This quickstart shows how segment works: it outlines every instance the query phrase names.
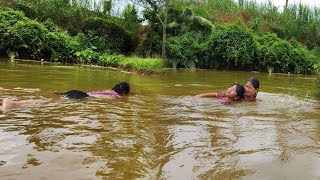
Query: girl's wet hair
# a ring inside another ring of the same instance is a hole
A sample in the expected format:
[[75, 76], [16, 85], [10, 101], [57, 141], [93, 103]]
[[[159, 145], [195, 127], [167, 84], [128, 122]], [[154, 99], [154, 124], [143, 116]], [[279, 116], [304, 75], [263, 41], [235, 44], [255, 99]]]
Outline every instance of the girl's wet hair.
[[81, 99], [89, 97], [90, 96], [86, 93], [78, 90], [69, 90], [71, 91], [61, 92], [55, 92], [54, 94], [64, 95], [63, 96], [63, 97], [71, 99]]
[[256, 90], [257, 89], [258, 89], [260, 84], [258, 79], [254, 77], [252, 77], [248, 79], [247, 82], [250, 82]]
[[117, 84], [111, 89], [114, 91], [118, 93], [119, 94], [126, 94], [130, 93], [130, 87], [128, 83], [126, 82], [122, 82]]
[[244, 98], [245, 90], [245, 89], [243, 85], [239, 83], [234, 83], [232, 86], [236, 85], [236, 89], [237, 95], [239, 96], [239, 100], [240, 99]]
[[[248, 79], [247, 82], [250, 82], [253, 86], [255, 89], [259, 89], [259, 86], [260, 84], [258, 79], [254, 77], [252, 77]], [[255, 98], [257, 95], [257, 91], [254, 96]]]

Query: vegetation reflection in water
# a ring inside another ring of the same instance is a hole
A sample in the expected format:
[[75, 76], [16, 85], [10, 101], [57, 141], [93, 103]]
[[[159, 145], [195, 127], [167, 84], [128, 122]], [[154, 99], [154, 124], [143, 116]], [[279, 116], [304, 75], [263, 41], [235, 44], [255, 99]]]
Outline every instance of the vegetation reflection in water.
[[[310, 76], [272, 75], [255, 73], [218, 71], [178, 71], [170, 70], [162, 77], [150, 77], [98, 68], [67, 66], [43, 65], [18, 62], [10, 64], [0, 62], [0, 85], [11, 90], [1, 92], [1, 99], [5, 97], [20, 99], [46, 98], [54, 100], [46, 105], [17, 109], [0, 114], [0, 177], [5, 178], [20, 179], [18, 178], [35, 179], [44, 178], [55, 179], [63, 177], [69, 179], [191, 179], [263, 179], [267, 177], [274, 179], [318, 179], [320, 175], [318, 170], [319, 166], [320, 110], [319, 103], [314, 97], [314, 91], [311, 87], [316, 78]], [[219, 105], [217, 100], [194, 98], [195, 94], [211, 91], [222, 91], [235, 81], [244, 83], [247, 77], [257, 76], [262, 84], [258, 97], [264, 101], [256, 103], [244, 103], [227, 106]], [[89, 91], [111, 88], [118, 81], [127, 81], [131, 84], [133, 95], [117, 100], [88, 99], [79, 101], [70, 101], [54, 102], [57, 98], [52, 92], [74, 89]]]

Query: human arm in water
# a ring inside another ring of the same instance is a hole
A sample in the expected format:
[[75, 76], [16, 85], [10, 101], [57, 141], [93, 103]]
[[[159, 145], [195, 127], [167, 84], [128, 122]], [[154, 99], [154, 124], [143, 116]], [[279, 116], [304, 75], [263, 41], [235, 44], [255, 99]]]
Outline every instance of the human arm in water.
[[209, 97], [213, 98], [218, 96], [218, 93], [214, 92], [210, 93], [206, 93], [195, 95], [195, 97], [200, 98]]

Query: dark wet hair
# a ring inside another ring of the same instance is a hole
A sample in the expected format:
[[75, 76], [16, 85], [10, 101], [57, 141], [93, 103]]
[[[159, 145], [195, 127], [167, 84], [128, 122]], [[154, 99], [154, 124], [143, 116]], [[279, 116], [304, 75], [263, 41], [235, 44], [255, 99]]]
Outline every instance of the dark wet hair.
[[232, 86], [236, 85], [236, 89], [237, 95], [239, 96], [239, 100], [240, 99], [244, 98], [245, 89], [243, 85], [239, 83], [234, 83]]
[[258, 79], [254, 77], [252, 77], [248, 79], [247, 82], [251, 82], [254, 88], [257, 89], [258, 89], [260, 84]]
[[[260, 84], [258, 79], [254, 77], [252, 77], [248, 79], [247, 82], [250, 82], [253, 86], [255, 89], [259, 89], [259, 86]], [[257, 91], [254, 96], [255, 98], [257, 95]]]
[[130, 87], [128, 83], [126, 82], [122, 82], [117, 84], [111, 89], [114, 91], [118, 93], [119, 94], [126, 94], [130, 93]]
[[78, 90], [69, 90], [71, 91], [61, 92], [55, 92], [55, 94], [63, 95], [63, 97], [71, 99], [81, 99], [89, 97], [90, 96], [86, 93]]

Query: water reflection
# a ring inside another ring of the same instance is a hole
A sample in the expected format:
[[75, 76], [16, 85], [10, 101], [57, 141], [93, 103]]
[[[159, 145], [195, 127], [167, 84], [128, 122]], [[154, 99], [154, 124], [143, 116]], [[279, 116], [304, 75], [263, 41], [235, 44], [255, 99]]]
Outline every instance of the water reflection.
[[[7, 113], [0, 113], [0, 177], [6, 179], [57, 179], [61, 178], [70, 179], [319, 179], [320, 155], [320, 119], [319, 102], [313, 99], [311, 93], [305, 96], [310, 89], [303, 87], [313, 80], [302, 77], [273, 76], [256, 74], [263, 83], [262, 90], [258, 96], [265, 101], [254, 103], [240, 103], [229, 106], [220, 105], [216, 99], [194, 98], [193, 95], [211, 90], [223, 90], [234, 81], [243, 81], [253, 75], [249, 73], [204, 71], [199, 72], [175, 71], [169, 72], [162, 77], [147, 77], [101, 69], [79, 68], [75, 67], [25, 66], [12, 65], [8, 67], [0, 64], [1, 73], [8, 73], [7, 79], [0, 75], [0, 82], [11, 89], [0, 94], [0, 98], [8, 97], [18, 99], [29, 99], [44, 98], [52, 101], [42, 106], [32, 106], [13, 110]], [[127, 81], [132, 85], [133, 95], [117, 100], [90, 99], [78, 101], [54, 101], [58, 98], [52, 92], [73, 89], [80, 89], [86, 91], [103, 89], [123, 80]], [[40, 71], [41, 77], [35, 77], [35, 83], [30, 82], [29, 70]]]

